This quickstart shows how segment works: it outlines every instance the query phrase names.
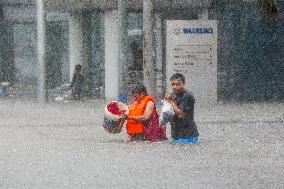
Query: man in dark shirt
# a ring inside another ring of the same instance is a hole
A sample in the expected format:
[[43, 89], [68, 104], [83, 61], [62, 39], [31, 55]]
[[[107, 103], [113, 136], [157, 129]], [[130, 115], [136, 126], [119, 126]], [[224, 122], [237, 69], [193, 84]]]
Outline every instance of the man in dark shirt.
[[195, 100], [193, 94], [185, 89], [185, 79], [182, 74], [176, 73], [170, 79], [171, 84], [173, 92], [166, 94], [165, 99], [170, 102], [175, 112], [175, 116], [170, 123], [171, 125], [171, 134], [173, 139], [173, 143], [194, 143], [198, 141], [199, 134], [194, 120], [194, 106]]

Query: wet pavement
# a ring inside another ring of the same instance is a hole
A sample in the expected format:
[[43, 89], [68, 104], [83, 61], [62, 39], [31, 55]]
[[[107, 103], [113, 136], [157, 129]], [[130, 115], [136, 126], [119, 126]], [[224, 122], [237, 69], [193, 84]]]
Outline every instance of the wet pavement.
[[[195, 117], [200, 134], [200, 140], [198, 144], [172, 145], [169, 141], [154, 143], [143, 142], [135, 143], [129, 142], [124, 128], [121, 134], [115, 135], [109, 134], [103, 129], [102, 124], [104, 102], [100, 101], [77, 102], [47, 105], [40, 105], [16, 101], [0, 101], [0, 188], [128, 188], [266, 188], [284, 188], [284, 104], [271, 103], [261, 104], [221, 104], [211, 107], [196, 107]], [[168, 135], [170, 138], [170, 127], [168, 127]]]

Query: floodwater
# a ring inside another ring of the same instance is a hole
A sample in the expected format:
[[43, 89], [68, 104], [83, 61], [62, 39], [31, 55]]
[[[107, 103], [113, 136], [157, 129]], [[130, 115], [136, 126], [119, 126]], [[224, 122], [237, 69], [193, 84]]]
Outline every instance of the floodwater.
[[[108, 134], [103, 128], [102, 124], [104, 101], [93, 101], [82, 103], [55, 104], [43, 106], [21, 102], [0, 100], [0, 188], [111, 188], [228, 188], [284, 188], [284, 130], [283, 126], [284, 114], [284, 104], [272, 104], [220, 105], [209, 108], [197, 107], [196, 112], [196, 120], [200, 135], [200, 141], [196, 144], [173, 145], [168, 141], [155, 143], [143, 142], [132, 143], [127, 141], [127, 136], [124, 129], [119, 135]], [[170, 136], [170, 127], [168, 127], [168, 136]]]

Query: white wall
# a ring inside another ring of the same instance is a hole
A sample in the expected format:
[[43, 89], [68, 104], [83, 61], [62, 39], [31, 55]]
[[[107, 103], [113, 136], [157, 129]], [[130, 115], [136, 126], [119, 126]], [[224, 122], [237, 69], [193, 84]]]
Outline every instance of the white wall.
[[70, 80], [72, 80], [73, 74], [74, 72], [74, 68], [76, 64], [79, 64], [83, 65], [83, 33], [82, 28], [83, 30], [82, 21], [83, 23], [82, 17], [80, 13], [73, 13], [69, 15], [69, 44], [70, 72]]

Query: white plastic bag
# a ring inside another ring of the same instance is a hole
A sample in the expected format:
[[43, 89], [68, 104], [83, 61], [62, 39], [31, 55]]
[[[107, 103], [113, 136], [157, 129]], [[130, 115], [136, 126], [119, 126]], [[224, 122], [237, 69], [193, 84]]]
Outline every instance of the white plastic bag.
[[162, 100], [163, 105], [162, 107], [160, 119], [160, 125], [165, 125], [172, 120], [175, 114], [174, 110], [173, 110], [172, 106], [168, 101], [164, 100]]

